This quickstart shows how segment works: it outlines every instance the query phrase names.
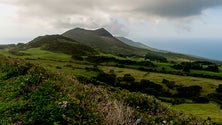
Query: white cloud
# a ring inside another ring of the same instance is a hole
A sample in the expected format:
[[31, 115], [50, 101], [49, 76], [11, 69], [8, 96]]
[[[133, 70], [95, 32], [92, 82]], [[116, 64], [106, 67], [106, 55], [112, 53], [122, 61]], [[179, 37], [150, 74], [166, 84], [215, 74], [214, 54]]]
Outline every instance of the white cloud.
[[205, 9], [210, 8], [217, 6], [222, 6], [222, 0], [189, 0], [129, 0], [111, 0], [113, 1], [107, 0], [31, 0], [33, 1], [27, 0], [18, 0], [14, 4], [20, 7], [20, 11], [19, 12], [20, 16], [31, 17], [31, 18], [36, 17], [44, 18], [50, 21], [50, 18], [58, 20], [57, 23], [58, 25], [62, 26], [59, 21], [63, 24], [67, 23], [67, 25], [74, 24], [79, 24], [79, 22], [96, 26], [100, 26], [105, 25], [112, 23], [112, 19], [119, 16], [126, 18], [145, 19], [151, 19], [155, 17], [167, 19], [169, 20], [174, 19], [186, 19], [190, 17], [201, 15]]
[[[68, 29], [76, 27], [82, 27], [86, 28], [93, 29], [101, 27], [105, 27], [114, 34], [119, 34], [126, 35], [130, 33], [128, 27], [132, 27], [141, 22], [144, 23], [148, 22], [152, 24], [157, 25], [168, 22], [169, 23], [174, 23], [175, 27], [181, 30], [189, 31], [191, 30], [190, 25], [192, 24], [192, 20], [206, 15], [206, 9], [211, 8], [222, 5], [222, 0], [0, 0], [0, 6], [3, 5], [5, 8], [0, 7], [0, 18], [1, 21], [0, 28], [4, 28], [9, 27], [5, 31], [7, 33], [0, 33], [10, 35], [10, 33], [19, 31], [17, 35], [23, 37], [33, 35], [40, 35], [46, 33], [60, 33]], [[22, 32], [19, 30], [23, 30]]]

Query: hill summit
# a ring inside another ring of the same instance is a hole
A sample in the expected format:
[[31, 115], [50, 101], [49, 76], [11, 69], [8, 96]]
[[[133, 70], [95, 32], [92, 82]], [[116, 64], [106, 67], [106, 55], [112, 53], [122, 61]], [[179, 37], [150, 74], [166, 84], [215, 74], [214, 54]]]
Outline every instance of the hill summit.
[[102, 28], [94, 30], [87, 30], [79, 28], [75, 28], [65, 32], [65, 33], [61, 34], [64, 36], [77, 41], [81, 43], [97, 49], [105, 53], [117, 54], [128, 55], [145, 55], [148, 51], [149, 50], [141, 49], [128, 45], [123, 42], [112, 36], [113, 35], [106, 30], [107, 29]]
[[111, 33], [109, 33], [106, 29], [102, 28], [95, 30], [93, 33], [97, 35], [102, 36], [113, 37]]
[[111, 33], [108, 32], [105, 28], [101, 28], [94, 30], [88, 30], [81, 28], [76, 28], [69, 30], [62, 34], [65, 35], [76, 33], [78, 32], [79, 33], [88, 34], [100, 36], [113, 37]]

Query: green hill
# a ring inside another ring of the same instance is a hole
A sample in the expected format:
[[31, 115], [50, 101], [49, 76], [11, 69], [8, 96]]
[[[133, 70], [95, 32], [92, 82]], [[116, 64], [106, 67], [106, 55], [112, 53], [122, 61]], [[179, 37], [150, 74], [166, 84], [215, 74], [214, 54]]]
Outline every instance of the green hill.
[[81, 44], [80, 43], [76, 41], [65, 37], [60, 35], [48, 35], [44, 36], [41, 36], [36, 38], [28, 43], [27, 46], [30, 48], [42, 48], [42, 49], [54, 52], [58, 52], [73, 55], [81, 55], [79, 56], [88, 55], [92, 55], [96, 53], [96, 51], [92, 48], [88, 46]]
[[69, 30], [62, 34], [64, 36], [77, 41], [83, 44], [87, 45], [96, 49], [104, 53], [106, 53], [118, 55], [126, 55], [130, 56], [134, 55], [141, 56], [145, 56], [146, 54], [150, 54], [151, 56], [158, 57], [163, 57], [168, 59], [166, 60], [177, 61], [184, 61], [184, 60], [188, 61], [195, 60], [199, 60], [199, 59], [194, 57], [181, 54], [174, 53], [162, 51], [156, 51], [157, 49], [152, 50], [147, 48], [144, 48], [137, 44], [135, 48], [135, 44], [131, 45], [129, 43], [127, 44], [116, 38], [111, 35], [108, 31], [103, 28], [102, 28], [95, 30], [87, 30], [79, 28], [76, 28], [74, 29]]
[[72, 39], [89, 46], [96, 48], [105, 53], [117, 54], [128, 55], [144, 55], [150, 51], [143, 49], [141, 49], [127, 45], [111, 35], [110, 33], [103, 28], [95, 30], [87, 30], [79, 28], [74, 28], [76, 29], [72, 29], [62, 34], [64, 36]]
[[148, 46], [139, 42], [135, 42], [131, 40], [124, 37], [116, 37], [117, 39], [125, 43], [125, 44], [139, 48], [146, 49], [156, 52], [166, 52], [168, 51], [159, 50]]

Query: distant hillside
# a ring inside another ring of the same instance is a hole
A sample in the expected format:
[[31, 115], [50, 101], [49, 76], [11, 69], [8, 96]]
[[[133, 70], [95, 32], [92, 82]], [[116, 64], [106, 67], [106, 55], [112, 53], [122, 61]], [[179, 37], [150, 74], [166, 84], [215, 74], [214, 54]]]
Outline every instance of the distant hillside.
[[118, 54], [125, 55], [134, 55], [143, 56], [147, 54], [149, 54], [153, 56], [164, 57], [170, 60], [176, 61], [177, 60], [193, 60], [198, 59], [192, 57], [180, 54], [158, 51], [152, 51], [148, 49], [144, 49], [129, 45], [112, 36], [113, 35], [103, 28], [102, 28], [95, 30], [87, 30], [79, 28], [74, 28], [76, 29], [72, 29], [62, 34], [64, 36], [77, 41], [83, 44], [87, 45], [96, 49], [102, 52], [107, 53], [115, 54], [120, 55]]
[[168, 58], [168, 59], [171, 58], [169, 59], [174, 60], [183, 59], [179, 61], [185, 60], [184, 61], [188, 59], [189, 60], [203, 60], [212, 62], [220, 64], [222, 63], [222, 61], [215, 60], [203, 58], [204, 57], [200, 57], [193, 55], [187, 55], [179, 53], [171, 52], [165, 50], [161, 50], [150, 47], [139, 42], [135, 42], [131, 40], [124, 37], [115, 37], [126, 44], [130, 45], [131, 46], [137, 47], [138, 48], [147, 49], [152, 51], [159, 55], [161, 55]]
[[143, 44], [139, 42], [135, 42], [131, 40], [124, 37], [115, 37], [126, 44], [131, 45], [129, 46], [133, 46], [139, 48], [146, 49], [157, 52], [167, 52], [165, 51], [156, 49]]
[[80, 43], [76, 41], [65, 37], [60, 35], [45, 35], [47, 36], [42, 36], [38, 37], [31, 41], [27, 44], [29, 48], [37, 48], [39, 47], [45, 50], [46, 50], [54, 52], [59, 52], [67, 54], [76, 55], [91, 55], [96, 53], [96, 51], [92, 48], [88, 46], [81, 44]]
[[62, 34], [64, 36], [80, 42], [84, 44], [98, 49], [103, 52], [108, 53], [116, 54], [131, 55], [144, 55], [150, 51], [144, 49], [140, 49], [135, 47], [130, 46], [124, 43], [116, 38], [112, 36], [113, 35], [103, 28], [95, 30], [87, 30], [79, 28], [75, 28], [75, 29], [70, 30]]
[[[165, 58], [169, 61], [178, 61], [180, 62], [185, 61], [206, 60], [206, 59], [199, 58], [192, 56], [181, 54], [163, 51], [159, 51], [156, 49], [152, 50], [148, 49], [149, 47], [146, 49], [141, 47], [145, 47], [143, 44], [139, 44], [135, 42], [128, 40], [128, 43], [132, 43], [131, 44], [135, 43], [137, 44], [133, 46], [128, 45], [114, 37], [113, 36], [113, 35], [103, 28], [102, 28], [95, 30], [87, 30], [79, 28], [69, 30], [61, 35], [50, 35], [42, 36], [38, 37], [31, 41], [27, 44], [19, 44], [15, 47], [13, 47], [12, 52], [16, 49], [21, 50], [18, 48], [22, 47], [29, 48], [39, 48], [53, 52], [59, 52], [71, 55], [81, 55], [79, 56], [88, 55], [94, 55], [99, 52], [100, 52], [119, 55], [134, 56], [134, 55], [146, 57], [144, 56], [148, 54], [148, 57], [153, 56], [151, 57]], [[7, 48], [10, 46], [3, 46], [3, 48]]]
[[9, 44], [7, 45], [0, 45], [0, 49], [2, 49], [14, 47], [17, 45], [13, 44]]

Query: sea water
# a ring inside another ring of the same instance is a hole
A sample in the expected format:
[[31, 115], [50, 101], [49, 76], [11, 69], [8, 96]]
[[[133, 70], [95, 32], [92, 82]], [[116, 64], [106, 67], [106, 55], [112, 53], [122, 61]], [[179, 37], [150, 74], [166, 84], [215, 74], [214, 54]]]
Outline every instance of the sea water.
[[152, 40], [148, 42], [143, 42], [147, 45], [158, 49], [165, 50], [173, 52], [181, 53], [191, 55], [207, 58], [209, 59], [220, 60], [222, 61], [222, 39], [168, 39], [162, 40], [164, 39], [161, 39], [157, 40]]

